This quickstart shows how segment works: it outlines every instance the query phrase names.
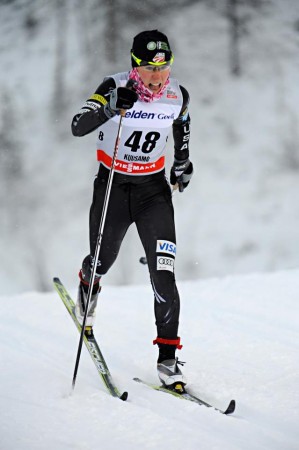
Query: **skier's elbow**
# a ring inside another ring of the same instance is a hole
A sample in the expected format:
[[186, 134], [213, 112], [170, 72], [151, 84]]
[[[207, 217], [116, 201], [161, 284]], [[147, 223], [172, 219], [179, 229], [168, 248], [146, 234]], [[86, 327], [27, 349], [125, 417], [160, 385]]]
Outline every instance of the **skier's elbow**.
[[71, 127], [72, 132], [73, 136], [78, 137], [83, 136], [84, 132], [83, 134], [82, 131], [78, 125], [78, 121], [74, 119], [72, 122]]

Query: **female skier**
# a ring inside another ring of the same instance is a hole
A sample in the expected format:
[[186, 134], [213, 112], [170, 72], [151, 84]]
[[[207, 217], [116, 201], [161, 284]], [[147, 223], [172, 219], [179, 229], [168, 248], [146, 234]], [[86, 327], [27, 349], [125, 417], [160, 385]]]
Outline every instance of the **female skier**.
[[[80, 280], [76, 310], [78, 321], [83, 322], [86, 300], [93, 267], [96, 262], [95, 277], [91, 295], [86, 325], [91, 333], [94, 322], [101, 277], [106, 274], [116, 259], [123, 239], [129, 226], [134, 222], [145, 251], [155, 300], [155, 315], [157, 330], [157, 336], [153, 343], [159, 346], [159, 354], [157, 364], [158, 375], [163, 384], [170, 388], [178, 384], [186, 384], [186, 380], [178, 366], [179, 362], [175, 355], [176, 349], [182, 348], [178, 334], [180, 300], [175, 281], [174, 266], [176, 251], [176, 240], [171, 188], [165, 177], [165, 158], [167, 139], [172, 127], [174, 142], [174, 160], [170, 173], [170, 185], [178, 185], [181, 193], [188, 184], [193, 173], [193, 166], [189, 159], [190, 117], [188, 111], [189, 95], [186, 89], [170, 76], [171, 67], [174, 58], [166, 35], [156, 30], [142, 32], [134, 38], [131, 53], [132, 70], [106, 77], [100, 85], [74, 117], [72, 123], [73, 136], [83, 136], [95, 130], [97, 134], [97, 158], [99, 162], [99, 170], [95, 180], [92, 204], [90, 210], [90, 252], [83, 261], [79, 275]], [[123, 125], [104, 228], [98, 261], [94, 258], [101, 216], [120, 118], [119, 114], [123, 114]], [[134, 84], [134, 88], [128, 86], [128, 80]]]

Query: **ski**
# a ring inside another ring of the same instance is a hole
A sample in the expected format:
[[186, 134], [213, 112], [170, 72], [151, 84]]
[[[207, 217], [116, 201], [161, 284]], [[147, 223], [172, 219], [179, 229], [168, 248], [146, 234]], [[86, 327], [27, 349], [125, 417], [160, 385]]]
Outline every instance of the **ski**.
[[[85, 331], [84, 338], [84, 342], [102, 380], [109, 393], [113, 396], [125, 401], [128, 396], [127, 392], [120, 393], [118, 389], [114, 383], [111, 375], [101, 351], [92, 331], [93, 330]], [[73, 320], [80, 334], [82, 329], [82, 328], [76, 317], [74, 310], [75, 310], [75, 305], [73, 300], [68, 293], [66, 289], [62, 283], [59, 278], [54, 278], [53, 281], [55, 287], [60, 297]]]
[[235, 400], [231, 400], [228, 406], [225, 410], [222, 410], [214, 406], [195, 396], [185, 391], [185, 392], [180, 393], [176, 391], [167, 388], [163, 386], [158, 385], [142, 380], [139, 378], [133, 378], [133, 380], [137, 382], [145, 385], [157, 391], [161, 391], [172, 395], [176, 397], [196, 403], [213, 409], [223, 414], [227, 415], [231, 414], [235, 411], [235, 407], [236, 405]]

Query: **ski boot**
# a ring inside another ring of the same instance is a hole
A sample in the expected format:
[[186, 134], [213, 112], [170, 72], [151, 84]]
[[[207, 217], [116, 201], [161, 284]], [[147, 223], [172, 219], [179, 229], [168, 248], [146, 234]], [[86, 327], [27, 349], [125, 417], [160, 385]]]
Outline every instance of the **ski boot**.
[[[92, 328], [94, 324], [95, 320], [96, 313], [96, 309], [98, 297], [101, 288], [98, 282], [93, 288], [92, 293], [90, 300], [88, 312], [85, 325], [85, 334], [92, 335]], [[85, 310], [85, 306], [87, 302], [88, 289], [88, 285], [85, 284], [81, 281], [79, 285], [78, 292], [77, 300], [75, 308], [75, 314], [78, 321], [82, 326], [84, 318]]]
[[182, 373], [178, 365], [183, 365], [183, 362], [178, 361], [178, 357], [174, 359], [170, 359], [162, 361], [157, 363], [158, 376], [164, 387], [168, 389], [173, 390], [179, 393], [184, 393], [185, 391], [184, 385], [185, 386], [187, 382], [185, 377]]

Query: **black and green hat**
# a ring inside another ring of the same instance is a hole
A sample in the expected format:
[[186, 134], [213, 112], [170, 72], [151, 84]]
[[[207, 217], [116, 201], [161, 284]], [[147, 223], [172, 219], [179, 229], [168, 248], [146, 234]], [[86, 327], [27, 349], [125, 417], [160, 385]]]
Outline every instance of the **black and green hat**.
[[131, 51], [132, 68], [133, 67], [148, 65], [156, 65], [154, 66], [169, 65], [173, 63], [173, 57], [172, 53], [167, 36], [161, 32], [157, 30], [151, 30], [149, 31], [144, 31], [135, 36], [133, 41], [133, 45]]

